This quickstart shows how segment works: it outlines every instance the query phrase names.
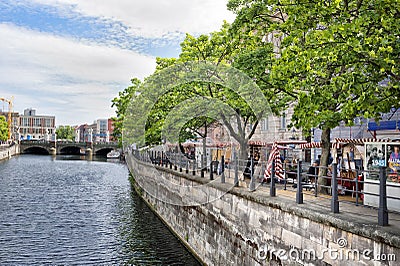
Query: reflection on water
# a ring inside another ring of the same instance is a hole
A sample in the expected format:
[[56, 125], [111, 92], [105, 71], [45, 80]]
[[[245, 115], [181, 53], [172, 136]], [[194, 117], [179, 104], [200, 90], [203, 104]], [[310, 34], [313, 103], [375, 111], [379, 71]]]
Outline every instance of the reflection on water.
[[93, 156], [85, 155], [54, 155], [50, 157], [54, 160], [78, 160], [97, 161], [104, 162], [108, 161], [113, 162], [120, 162], [120, 160], [114, 160], [112, 161], [109, 159], [104, 155], [91, 155]]
[[0, 265], [7, 265], [149, 265], [199, 265], [193, 257], [150, 210], [135, 192], [131, 191], [128, 179], [128, 170], [123, 163], [109, 163], [105, 157], [93, 156], [92, 161], [78, 155], [47, 156], [23, 155], [0, 163]]

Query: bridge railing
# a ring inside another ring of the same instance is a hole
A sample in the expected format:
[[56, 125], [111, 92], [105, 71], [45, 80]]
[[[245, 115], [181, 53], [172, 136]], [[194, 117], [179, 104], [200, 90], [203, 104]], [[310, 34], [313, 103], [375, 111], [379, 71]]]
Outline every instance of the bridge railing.
[[[393, 189], [400, 191], [400, 174], [393, 175], [385, 166], [375, 170], [348, 170], [333, 164], [328, 167], [317, 167], [313, 169], [304, 169], [301, 161], [290, 164], [283, 164], [283, 173], [278, 174], [274, 164], [268, 165], [267, 161], [255, 160], [251, 157], [247, 160], [240, 160], [235, 158], [231, 161], [225, 159], [215, 160], [208, 158], [208, 164], [202, 168], [202, 162], [179, 153], [156, 151], [131, 151], [132, 155], [139, 160], [160, 166], [211, 180], [220, 179], [221, 183], [229, 182], [237, 186], [243, 186], [252, 191], [260, 190], [265, 192], [267, 196], [274, 197], [281, 194], [286, 197], [291, 195], [297, 204], [303, 204], [305, 200], [304, 195], [319, 197], [330, 200], [331, 213], [338, 213], [341, 204], [353, 204], [362, 207], [366, 196], [374, 197], [377, 204], [376, 209], [378, 213], [378, 225], [388, 225], [388, 213], [397, 213], [397, 210], [388, 210], [388, 201], [396, 202], [396, 206], [400, 206], [400, 193], [393, 193]], [[373, 187], [369, 192], [365, 191], [365, 186]], [[326, 171], [325, 175], [319, 174]], [[283, 191], [292, 191], [288, 193]]]
[[40, 139], [41, 140], [37, 139], [39, 140], [22, 140], [21, 139], [20, 144], [31, 144], [46, 143], [53, 143], [55, 142], [51, 142]]
[[[62, 140], [57, 140], [56, 143], [59, 144], [84, 144], [103, 145], [108, 145], [115, 146], [119, 144], [116, 142], [77, 142], [73, 140], [68, 141]], [[46, 143], [54, 143], [54, 141], [46, 141], [42, 139], [37, 139], [39, 140], [21, 140], [20, 143], [23, 144], [29, 144]]]

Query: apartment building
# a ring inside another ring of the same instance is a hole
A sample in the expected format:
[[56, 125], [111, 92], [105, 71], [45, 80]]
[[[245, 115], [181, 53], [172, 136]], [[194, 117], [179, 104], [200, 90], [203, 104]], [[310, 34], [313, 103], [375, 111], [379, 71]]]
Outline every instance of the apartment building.
[[36, 110], [30, 108], [24, 110], [24, 114], [19, 116], [19, 127], [17, 131], [19, 134], [21, 140], [50, 140], [51, 136], [55, 133], [56, 129], [55, 124], [55, 116], [45, 115], [36, 115]]

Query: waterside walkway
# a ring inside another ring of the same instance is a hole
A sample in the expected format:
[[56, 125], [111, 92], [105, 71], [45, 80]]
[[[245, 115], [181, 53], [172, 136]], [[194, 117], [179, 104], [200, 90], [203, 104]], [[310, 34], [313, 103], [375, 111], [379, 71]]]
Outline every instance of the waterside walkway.
[[[253, 201], [283, 210], [283, 211], [295, 214], [300, 217], [308, 218], [312, 221], [332, 226], [342, 230], [374, 240], [379, 242], [384, 243], [396, 248], [400, 248], [400, 213], [396, 212], [386, 212], [388, 217], [388, 225], [384, 226], [378, 225], [378, 208], [370, 207], [362, 205], [362, 200], [355, 204], [355, 198], [350, 195], [338, 196], [338, 202], [339, 210], [337, 213], [331, 212], [332, 196], [320, 194], [316, 197], [313, 190], [309, 191], [303, 190], [303, 204], [296, 203], [297, 189], [293, 188], [292, 184], [276, 184], [276, 191], [275, 196], [271, 196], [271, 192], [270, 183], [262, 185], [259, 179], [252, 179], [255, 184], [255, 189], [250, 189], [251, 185], [250, 179], [244, 179], [242, 173], [237, 186], [232, 186], [235, 182], [235, 174], [233, 169], [225, 169], [224, 176], [218, 175], [214, 173], [211, 180], [209, 171], [201, 173], [201, 170], [169, 163], [156, 163], [155, 167], [160, 170], [173, 173], [177, 176], [203, 184], [207, 184], [230, 193], [239, 195]], [[143, 163], [153, 163], [148, 158], [139, 156]], [[348, 239], [350, 246], [352, 241]]]

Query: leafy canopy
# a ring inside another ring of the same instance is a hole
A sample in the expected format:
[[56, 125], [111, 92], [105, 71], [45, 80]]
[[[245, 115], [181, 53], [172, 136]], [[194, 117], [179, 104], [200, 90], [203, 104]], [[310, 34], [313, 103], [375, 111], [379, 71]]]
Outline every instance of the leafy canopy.
[[57, 126], [56, 132], [58, 140], [59, 139], [64, 139], [73, 140], [75, 139], [74, 134], [74, 128], [68, 125], [64, 126], [62, 125], [58, 127]]
[[274, 87], [279, 88], [287, 94], [295, 96], [296, 105], [293, 121], [296, 126], [308, 132], [312, 127], [332, 128], [338, 125], [340, 121], [352, 122], [357, 116], [376, 117], [382, 112], [387, 112], [392, 106], [399, 107], [399, 76], [398, 61], [400, 48], [399, 35], [400, 4], [398, 0], [390, 1], [381, 0], [375, 1], [298, 1], [284, 0], [280, 1], [264, 0], [247, 1], [243, 0], [231, 0], [227, 6], [238, 15], [233, 25], [245, 32], [257, 31], [269, 38], [280, 39], [276, 43], [278, 55], [271, 68], [270, 82]]

